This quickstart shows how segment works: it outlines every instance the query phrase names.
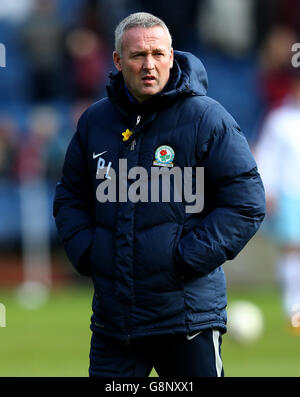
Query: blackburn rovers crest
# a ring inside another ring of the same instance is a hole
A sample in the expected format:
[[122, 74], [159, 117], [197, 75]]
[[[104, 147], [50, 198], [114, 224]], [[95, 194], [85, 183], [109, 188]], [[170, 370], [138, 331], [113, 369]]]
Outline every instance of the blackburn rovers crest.
[[169, 146], [165, 145], [161, 145], [163, 146], [158, 147], [155, 152], [155, 159], [153, 163], [153, 165], [160, 166], [174, 167], [173, 161], [175, 154], [174, 150]]

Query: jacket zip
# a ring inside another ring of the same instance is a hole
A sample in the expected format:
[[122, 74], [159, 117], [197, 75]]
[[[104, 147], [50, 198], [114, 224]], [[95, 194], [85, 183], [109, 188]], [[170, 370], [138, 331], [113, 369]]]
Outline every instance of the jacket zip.
[[[133, 139], [133, 141], [131, 143], [130, 149], [131, 151], [135, 150], [136, 143], [136, 139]], [[141, 116], [139, 114], [137, 117], [135, 128], [137, 127], [141, 120]]]
[[[130, 149], [131, 151], [135, 150], [136, 143], [136, 139], [133, 139], [131, 143]], [[134, 130], [135, 132], [136, 128], [140, 122], [142, 117], [143, 116], [139, 115], [137, 117], [135, 126]], [[125, 346], [129, 346], [130, 344], [130, 335], [128, 334], [126, 338], [125, 344], [127, 345]]]
[[131, 143], [130, 149], [131, 151], [135, 150], [136, 142], [135, 138]]
[[136, 123], [135, 127], [136, 126], [140, 123], [141, 119], [141, 115], [138, 115], [137, 118]]

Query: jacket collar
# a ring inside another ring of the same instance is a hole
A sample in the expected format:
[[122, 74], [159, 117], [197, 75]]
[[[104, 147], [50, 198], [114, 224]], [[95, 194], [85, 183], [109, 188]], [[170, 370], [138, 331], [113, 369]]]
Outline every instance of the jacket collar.
[[124, 108], [124, 110], [129, 111], [134, 110], [139, 113], [147, 112], [150, 110], [155, 111], [163, 107], [169, 106], [180, 92], [178, 88], [182, 75], [180, 68], [177, 61], [175, 61], [170, 73], [170, 77], [166, 85], [163, 90], [156, 94], [149, 99], [142, 103], [138, 103], [130, 98], [131, 94], [126, 92], [127, 89], [121, 72], [115, 73], [117, 74], [110, 73], [110, 84], [106, 87], [109, 99], [116, 105]]
[[154, 95], [149, 99], [141, 104], [131, 100], [126, 92], [124, 80], [121, 72], [115, 73], [110, 72], [110, 84], [106, 87], [109, 98], [113, 104], [118, 107], [121, 112], [128, 117], [132, 114], [150, 114], [169, 107], [181, 97], [196, 95], [205, 95], [207, 87], [207, 77], [205, 69], [200, 60], [190, 53], [174, 51], [174, 62], [173, 67], [170, 72], [170, 77], [166, 85], [162, 91]]

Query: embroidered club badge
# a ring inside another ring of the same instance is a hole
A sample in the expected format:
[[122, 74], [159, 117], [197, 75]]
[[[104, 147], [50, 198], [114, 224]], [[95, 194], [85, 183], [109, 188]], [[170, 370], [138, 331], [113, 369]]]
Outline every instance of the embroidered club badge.
[[175, 154], [174, 150], [169, 146], [165, 145], [162, 145], [157, 148], [155, 152], [155, 159], [153, 163], [153, 165], [160, 166], [174, 167], [173, 161]]

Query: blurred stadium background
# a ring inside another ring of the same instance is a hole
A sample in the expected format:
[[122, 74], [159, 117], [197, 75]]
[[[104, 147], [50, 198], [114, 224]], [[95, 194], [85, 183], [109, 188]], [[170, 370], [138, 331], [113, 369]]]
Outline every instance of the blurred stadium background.
[[[91, 311], [92, 286], [89, 279], [77, 275], [67, 260], [58, 239], [52, 215], [52, 204], [55, 185], [59, 178], [66, 149], [81, 113], [94, 101], [104, 96], [108, 73], [114, 69], [112, 62], [113, 34], [116, 24], [131, 12], [149, 11], [165, 20], [173, 36], [175, 49], [192, 52], [200, 58], [209, 73], [209, 95], [222, 103], [238, 122], [252, 149], [259, 138], [261, 124], [270, 110], [279, 105], [289, 90], [289, 77], [292, 43], [299, 42], [300, 24], [300, 2], [296, 0], [163, 0], [11, 0], [0, 2], [0, 42], [6, 47], [6, 67], [0, 67], [0, 302], [6, 307], [6, 327], [0, 327], [0, 376], [87, 376], [90, 335], [89, 322]], [[227, 275], [229, 302], [240, 299], [252, 301], [260, 307], [264, 315], [265, 325], [262, 337], [250, 345], [240, 345], [225, 335], [223, 343], [223, 357], [226, 376], [300, 376], [299, 354], [300, 338], [291, 332], [284, 318], [275, 268], [277, 248], [262, 229], [235, 260], [225, 264], [224, 269]]]

